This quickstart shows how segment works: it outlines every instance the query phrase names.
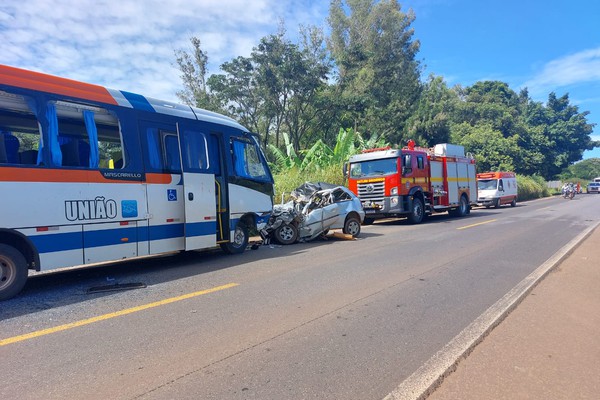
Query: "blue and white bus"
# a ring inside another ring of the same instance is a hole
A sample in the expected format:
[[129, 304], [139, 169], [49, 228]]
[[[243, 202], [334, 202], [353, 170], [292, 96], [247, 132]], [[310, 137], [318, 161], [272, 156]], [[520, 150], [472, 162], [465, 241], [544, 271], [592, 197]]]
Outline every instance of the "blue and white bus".
[[205, 249], [221, 246], [227, 253], [241, 253], [247, 247], [250, 230], [262, 228], [272, 210], [273, 180], [264, 155], [255, 136], [231, 118], [201, 109], [148, 98], [135, 94], [16, 68], [0, 65], [0, 300], [15, 296], [25, 285], [29, 270], [44, 271], [58, 268], [106, 262], [178, 251]]

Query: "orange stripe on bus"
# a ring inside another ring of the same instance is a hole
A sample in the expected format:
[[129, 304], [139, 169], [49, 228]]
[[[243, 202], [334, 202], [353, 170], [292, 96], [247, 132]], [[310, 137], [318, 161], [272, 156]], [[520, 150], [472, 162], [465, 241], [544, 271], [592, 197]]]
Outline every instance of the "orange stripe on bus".
[[10, 86], [31, 89], [89, 100], [110, 104], [119, 105], [113, 97], [107, 89], [101, 86], [91, 84], [31, 71], [24, 70], [8, 66], [0, 65], [0, 84], [5, 84]]
[[100, 171], [94, 170], [79, 170], [32, 168], [0, 167], [0, 182], [44, 182], [67, 183], [108, 183], [131, 184], [139, 183], [160, 184], [170, 184], [173, 182], [171, 174], [147, 173], [145, 181], [111, 179], [104, 177]]
[[146, 182], [152, 184], [171, 184], [172, 182], [172, 178], [171, 174], [146, 173]]
[[45, 182], [68, 183], [137, 183], [137, 181], [131, 181], [108, 179], [103, 176], [100, 171], [94, 170], [70, 170], [35, 168], [26, 168], [2, 167], [0, 170], [0, 182]]

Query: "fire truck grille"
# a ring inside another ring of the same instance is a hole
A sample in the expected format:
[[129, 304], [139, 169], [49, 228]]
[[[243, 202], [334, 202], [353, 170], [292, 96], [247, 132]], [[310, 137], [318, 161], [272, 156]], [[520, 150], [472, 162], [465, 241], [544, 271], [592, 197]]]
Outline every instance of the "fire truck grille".
[[367, 201], [379, 204], [379, 205], [383, 206], [384, 198], [384, 194], [385, 182], [377, 182], [373, 183], [364, 183], [358, 184], [358, 196], [363, 202]]

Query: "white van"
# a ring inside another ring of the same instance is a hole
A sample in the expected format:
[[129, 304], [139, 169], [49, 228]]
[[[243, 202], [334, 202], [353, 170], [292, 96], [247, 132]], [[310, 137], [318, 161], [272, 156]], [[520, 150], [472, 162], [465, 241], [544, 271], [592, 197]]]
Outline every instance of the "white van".
[[497, 208], [504, 204], [509, 204], [515, 208], [518, 194], [517, 182], [515, 173], [509, 172], [489, 172], [477, 174], [478, 196], [477, 203], [486, 207], [487, 208], [493, 206]]

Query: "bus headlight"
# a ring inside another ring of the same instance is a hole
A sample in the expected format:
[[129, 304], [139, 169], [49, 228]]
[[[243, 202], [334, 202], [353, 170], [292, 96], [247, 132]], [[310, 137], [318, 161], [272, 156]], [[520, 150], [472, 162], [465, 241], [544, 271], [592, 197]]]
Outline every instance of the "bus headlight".
[[399, 204], [399, 200], [398, 196], [392, 196], [390, 199], [390, 205], [393, 207], [397, 206]]
[[391, 195], [397, 195], [398, 193], [398, 189], [397, 187], [393, 187], [391, 190]]

